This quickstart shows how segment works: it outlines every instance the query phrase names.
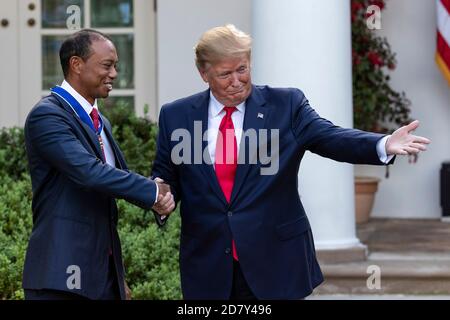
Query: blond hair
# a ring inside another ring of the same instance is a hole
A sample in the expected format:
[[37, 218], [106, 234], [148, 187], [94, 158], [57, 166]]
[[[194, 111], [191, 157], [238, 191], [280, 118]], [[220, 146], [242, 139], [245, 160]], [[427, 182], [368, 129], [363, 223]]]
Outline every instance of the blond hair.
[[194, 48], [196, 57], [195, 61], [198, 69], [201, 70], [207, 69], [208, 65], [213, 64], [225, 58], [238, 57], [245, 55], [250, 59], [251, 55], [251, 44], [252, 40], [250, 36], [237, 28], [231, 24], [226, 25], [213, 28], [204, 33], [197, 44]]

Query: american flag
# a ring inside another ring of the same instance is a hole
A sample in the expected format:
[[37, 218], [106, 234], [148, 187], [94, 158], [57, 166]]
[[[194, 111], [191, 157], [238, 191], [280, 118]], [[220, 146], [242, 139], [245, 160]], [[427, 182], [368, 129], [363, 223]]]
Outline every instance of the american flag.
[[437, 47], [436, 60], [438, 65], [442, 71], [450, 86], [450, 0], [437, 0], [437, 22], [438, 26], [437, 37]]

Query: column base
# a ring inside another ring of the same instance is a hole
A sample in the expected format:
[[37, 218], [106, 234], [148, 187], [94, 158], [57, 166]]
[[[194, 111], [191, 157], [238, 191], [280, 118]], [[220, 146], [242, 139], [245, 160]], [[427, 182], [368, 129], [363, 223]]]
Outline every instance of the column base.
[[330, 264], [337, 263], [356, 262], [363, 261], [367, 260], [368, 251], [366, 245], [360, 243], [347, 248], [329, 249], [320, 249], [316, 250], [317, 259], [319, 260], [319, 263], [325, 263]]

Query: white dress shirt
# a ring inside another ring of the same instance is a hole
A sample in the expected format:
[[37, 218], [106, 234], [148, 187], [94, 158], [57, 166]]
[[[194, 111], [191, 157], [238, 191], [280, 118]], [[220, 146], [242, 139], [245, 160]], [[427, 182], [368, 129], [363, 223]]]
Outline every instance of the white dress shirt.
[[[215, 163], [215, 155], [217, 139], [220, 124], [222, 120], [226, 113], [223, 109], [224, 105], [219, 102], [214, 96], [210, 91], [210, 98], [208, 110], [208, 149], [212, 165]], [[239, 153], [239, 143], [242, 136], [243, 124], [245, 112], [245, 102], [244, 102], [236, 106], [237, 110], [233, 112], [231, 116], [235, 131], [236, 140], [237, 144], [237, 152]]]
[[[207, 133], [208, 139], [208, 149], [212, 165], [215, 163], [215, 156], [217, 137], [220, 124], [226, 113], [223, 109], [224, 105], [219, 102], [210, 91], [210, 97], [208, 111], [208, 129]], [[237, 110], [231, 116], [234, 127], [237, 144], [237, 151], [239, 154], [239, 148], [240, 140], [242, 136], [244, 116], [245, 116], [245, 102], [244, 102], [236, 106]], [[386, 149], [386, 145], [387, 139], [391, 136], [385, 136], [377, 142], [376, 149], [380, 161], [386, 164], [394, 157], [393, 155], [387, 156]]]

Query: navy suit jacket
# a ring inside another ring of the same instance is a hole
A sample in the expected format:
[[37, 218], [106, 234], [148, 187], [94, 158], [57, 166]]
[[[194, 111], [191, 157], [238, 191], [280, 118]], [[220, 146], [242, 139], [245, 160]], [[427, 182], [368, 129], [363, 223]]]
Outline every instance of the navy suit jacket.
[[[182, 218], [180, 252], [181, 282], [184, 299], [229, 299], [231, 291], [233, 274], [231, 244], [234, 238], [242, 271], [254, 295], [260, 299], [298, 299], [308, 295], [324, 280], [316, 258], [312, 232], [298, 193], [297, 175], [302, 158], [306, 150], [339, 161], [352, 163], [381, 165], [376, 149], [376, 143], [384, 136], [352, 129], [343, 129], [320, 117], [310, 106], [301, 90], [253, 86], [251, 94], [246, 102], [243, 130], [251, 129], [279, 129], [279, 171], [273, 175], [261, 175], [260, 170], [263, 166], [259, 160], [254, 164], [238, 164], [230, 204], [224, 198], [212, 164], [175, 164], [171, 159], [172, 149], [179, 144], [179, 140], [171, 141], [171, 135], [176, 129], [185, 128], [194, 136], [194, 121], [201, 121], [203, 133], [208, 127], [208, 107], [210, 94], [209, 90], [162, 106], [159, 121], [158, 149], [152, 175], [164, 178], [171, 186], [176, 199], [180, 201], [180, 212]], [[248, 140], [241, 141], [239, 152], [248, 147]], [[204, 151], [208, 142], [203, 141], [202, 146]], [[192, 159], [196, 142], [192, 144]]]
[[[28, 289], [53, 289], [72, 292], [93, 299], [101, 298], [108, 275], [109, 250], [111, 249], [115, 264], [121, 297], [125, 299], [124, 282], [124, 271], [121, 253], [121, 246], [117, 231], [118, 214], [115, 198], [124, 199], [146, 209], [150, 209], [155, 201], [156, 187], [154, 182], [147, 178], [128, 171], [123, 155], [111, 134], [111, 125], [104, 116], [104, 129], [115, 155], [116, 168], [102, 162], [102, 153], [96, 134], [86, 125], [80, 119], [63, 99], [51, 95], [42, 99], [32, 110], [27, 118], [25, 126], [25, 138], [33, 191], [33, 228], [26, 255], [23, 277], [23, 288]], [[71, 266], [78, 266], [80, 273], [81, 289], [69, 289], [67, 282], [72, 283], [69, 277], [75, 274]]]

